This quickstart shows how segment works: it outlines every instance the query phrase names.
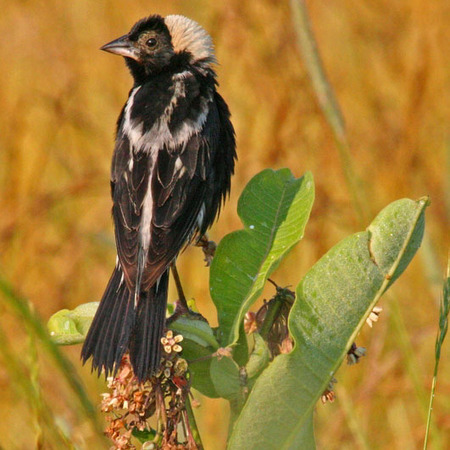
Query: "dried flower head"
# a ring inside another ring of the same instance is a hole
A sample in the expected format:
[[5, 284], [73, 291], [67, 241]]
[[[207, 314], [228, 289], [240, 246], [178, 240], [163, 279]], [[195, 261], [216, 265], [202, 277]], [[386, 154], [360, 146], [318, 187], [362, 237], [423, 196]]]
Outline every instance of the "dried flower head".
[[165, 352], [169, 354], [173, 352], [177, 352], [178, 353], [182, 351], [182, 347], [178, 344], [183, 341], [183, 337], [182, 335], [178, 335], [174, 336], [172, 330], [168, 330], [166, 334], [166, 336], [161, 338], [161, 342], [163, 346]]
[[279, 347], [279, 353], [282, 354], [287, 354], [291, 352], [293, 348], [293, 341], [291, 337], [289, 336], [287, 336], [281, 343]]
[[[102, 394], [101, 410], [105, 413], [108, 424], [105, 433], [113, 441], [115, 449], [131, 450], [136, 448], [132, 441], [134, 433], [143, 432], [145, 436], [155, 436], [141, 447], [158, 449], [165, 448], [197, 448], [191, 445], [194, 441], [190, 433], [190, 429], [185, 412], [185, 404], [190, 393], [190, 389], [188, 377], [188, 364], [186, 360], [180, 357], [181, 348], [180, 343], [184, 338], [180, 335], [174, 335], [173, 331], [168, 330], [161, 341], [164, 350], [162, 355], [160, 369], [154, 376], [142, 383], [134, 375], [130, 362], [128, 354], [123, 357], [121, 364], [115, 377], [108, 377], [107, 384], [110, 392]], [[187, 431], [188, 444], [178, 441], [178, 432], [181, 428]], [[158, 432], [152, 429], [149, 419], [156, 415]]]
[[246, 334], [250, 334], [258, 330], [258, 324], [256, 318], [256, 314], [250, 311], [246, 313], [244, 320], [244, 330]]
[[366, 354], [366, 349], [363, 347], [358, 347], [354, 342], [351, 347], [347, 353], [347, 364], [349, 365], [353, 365], [359, 363], [361, 357], [365, 356]]
[[334, 389], [334, 385], [335, 383], [336, 385], [337, 381], [334, 377], [332, 377], [328, 385], [328, 386], [323, 393], [321, 397], [321, 400], [323, 404], [327, 403], [328, 402], [333, 403], [336, 397], [336, 396], [333, 389]]
[[334, 391], [331, 391], [327, 389], [322, 393], [321, 400], [323, 404], [327, 403], [328, 402], [333, 403], [336, 397]]
[[373, 325], [373, 323], [378, 321], [380, 313], [381, 313], [382, 309], [382, 307], [375, 306], [369, 316], [366, 320], [366, 322], [371, 328]]

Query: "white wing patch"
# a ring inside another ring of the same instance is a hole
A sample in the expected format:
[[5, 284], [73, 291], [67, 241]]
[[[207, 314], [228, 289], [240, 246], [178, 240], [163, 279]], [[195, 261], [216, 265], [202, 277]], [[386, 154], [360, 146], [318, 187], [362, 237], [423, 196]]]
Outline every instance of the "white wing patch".
[[130, 141], [130, 145], [134, 141], [139, 138], [139, 131], [135, 129], [132, 125], [131, 118], [131, 109], [134, 103], [134, 98], [138, 91], [140, 90], [141, 86], [138, 86], [132, 90], [127, 101], [124, 112], [123, 127], [125, 133], [128, 137]]
[[142, 212], [142, 216], [140, 224], [140, 230], [139, 230], [141, 245], [144, 250], [145, 254], [145, 261], [148, 249], [150, 245], [151, 231], [151, 224], [153, 212], [153, 201], [151, 185], [152, 183], [152, 176], [148, 176], [148, 182], [147, 191], [144, 199]]
[[206, 208], [205, 203], [202, 203], [199, 213], [196, 220], [198, 229], [201, 229], [203, 225], [204, 217], [205, 219]]

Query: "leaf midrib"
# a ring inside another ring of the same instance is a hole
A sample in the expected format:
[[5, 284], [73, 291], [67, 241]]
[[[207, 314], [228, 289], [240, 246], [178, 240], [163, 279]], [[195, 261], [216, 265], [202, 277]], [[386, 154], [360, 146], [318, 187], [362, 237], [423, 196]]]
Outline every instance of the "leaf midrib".
[[[266, 247], [266, 250], [255, 274], [261, 274], [261, 269], [266, 261], [272, 247], [279, 227], [277, 226], [280, 214], [280, 210], [284, 203], [284, 199], [289, 186], [289, 181], [292, 182], [292, 178], [284, 182], [283, 191], [279, 202], [277, 208], [274, 221], [270, 231], [270, 236], [269, 243]], [[232, 327], [230, 334], [233, 338], [229, 345], [235, 344], [239, 338], [239, 331], [236, 324], [239, 324], [242, 316], [242, 312], [245, 308], [249, 299], [254, 296], [258, 289], [254, 290], [254, 286], [256, 286], [261, 278], [266, 278], [265, 273], [263, 277], [257, 277], [254, 283], [251, 284], [249, 289], [246, 294], [240, 308]], [[267, 273], [269, 269], [279, 258], [274, 259], [271, 264], [269, 263], [266, 273]], [[248, 227], [245, 223], [245, 231], [248, 231]]]

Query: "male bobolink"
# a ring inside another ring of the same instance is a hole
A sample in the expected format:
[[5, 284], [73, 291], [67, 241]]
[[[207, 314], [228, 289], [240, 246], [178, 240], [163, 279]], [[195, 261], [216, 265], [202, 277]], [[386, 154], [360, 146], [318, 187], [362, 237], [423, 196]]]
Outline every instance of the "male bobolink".
[[138, 380], [144, 380], [155, 372], [160, 363], [160, 340], [164, 332], [169, 274], [170, 267], [183, 247], [195, 237], [201, 237], [214, 221], [229, 190], [236, 156], [234, 131], [226, 103], [216, 90], [217, 83], [213, 65], [216, 61], [211, 38], [196, 22], [179, 15], [162, 16], [154, 15], [136, 22], [129, 33], [105, 45], [101, 49], [124, 57], [134, 80], [134, 85], [118, 119], [115, 146], [111, 172], [112, 212], [115, 228], [115, 237], [118, 257], [115, 268], [88, 333], [82, 351], [82, 362], [93, 356], [93, 368], [108, 375], [115, 372], [125, 351], [129, 350], [131, 363]]

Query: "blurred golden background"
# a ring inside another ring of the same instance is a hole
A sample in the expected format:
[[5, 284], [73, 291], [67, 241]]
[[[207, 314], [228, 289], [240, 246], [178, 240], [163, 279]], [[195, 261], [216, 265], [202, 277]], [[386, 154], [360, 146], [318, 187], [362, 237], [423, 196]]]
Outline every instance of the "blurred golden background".
[[[342, 367], [338, 373], [337, 402], [316, 407], [317, 446], [324, 449], [383, 448], [420, 448], [423, 437], [427, 404], [433, 369], [439, 298], [447, 259], [450, 216], [450, 62], [450, 2], [443, 0], [428, 2], [417, 0], [344, 0], [307, 2], [313, 27], [326, 70], [346, 120], [353, 168], [362, 182], [365, 216], [362, 220], [356, 214], [332, 131], [320, 110], [297, 45], [289, 1], [188, 1], [46, 0], [1, 0], [0, 37], [1, 68], [0, 73], [0, 276], [33, 305], [44, 321], [57, 310], [100, 299], [113, 267], [115, 256], [110, 208], [109, 173], [115, 122], [132, 82], [122, 59], [97, 50], [101, 45], [127, 32], [137, 19], [154, 13], [186, 15], [202, 24], [213, 36], [219, 61], [220, 91], [230, 105], [237, 134], [239, 159], [230, 199], [210, 236], [216, 240], [241, 226], [236, 213], [237, 198], [248, 180], [261, 169], [289, 167], [296, 176], [312, 170], [316, 184], [316, 200], [304, 239], [273, 277], [280, 285], [295, 285], [313, 263], [341, 238], [366, 227], [378, 211], [396, 198], [430, 196], [425, 241], [415, 260], [380, 304], [384, 311], [374, 329], [365, 328], [356, 343], [367, 348], [368, 354], [357, 367]], [[39, 344], [5, 296], [1, 299], [0, 344], [0, 448], [10, 449], [48, 448], [108, 448], [108, 444], [95, 433], [80, 408], [78, 400], [46, 350]], [[188, 249], [178, 261], [186, 294], [196, 299], [200, 311], [215, 325], [215, 313], [208, 294], [208, 274], [199, 249]], [[431, 439], [437, 449], [450, 446], [450, 346], [445, 342], [433, 415], [436, 427]], [[200, 430], [207, 450], [225, 447], [228, 413], [226, 401], [198, 397], [202, 406], [197, 410]], [[62, 348], [79, 373], [92, 401], [97, 404], [106, 386], [79, 363], [80, 346]], [[62, 429], [67, 437], [58, 439], [53, 428]]]

